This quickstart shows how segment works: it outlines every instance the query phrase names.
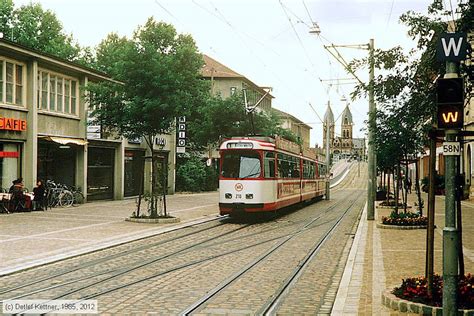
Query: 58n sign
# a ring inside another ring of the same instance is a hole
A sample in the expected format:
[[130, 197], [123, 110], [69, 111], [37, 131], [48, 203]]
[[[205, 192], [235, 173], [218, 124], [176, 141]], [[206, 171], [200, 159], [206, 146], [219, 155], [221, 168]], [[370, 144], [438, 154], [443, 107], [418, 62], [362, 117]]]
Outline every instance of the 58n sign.
[[461, 147], [460, 142], [443, 142], [443, 155], [446, 156], [451, 156], [449, 155], [458, 156], [461, 154]]

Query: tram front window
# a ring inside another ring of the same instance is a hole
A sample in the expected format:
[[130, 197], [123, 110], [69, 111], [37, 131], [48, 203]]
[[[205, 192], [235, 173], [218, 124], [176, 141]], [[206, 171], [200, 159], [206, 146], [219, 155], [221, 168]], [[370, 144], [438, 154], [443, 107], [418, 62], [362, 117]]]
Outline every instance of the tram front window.
[[260, 176], [261, 170], [260, 155], [256, 152], [225, 152], [223, 158], [222, 170], [221, 172], [222, 176], [226, 178], [256, 178]]

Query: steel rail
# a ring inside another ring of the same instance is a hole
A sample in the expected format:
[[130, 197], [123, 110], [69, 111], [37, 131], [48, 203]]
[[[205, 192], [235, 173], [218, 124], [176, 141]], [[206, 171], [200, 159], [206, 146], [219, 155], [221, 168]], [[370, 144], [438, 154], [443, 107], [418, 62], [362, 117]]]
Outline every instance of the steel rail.
[[327, 240], [331, 237], [346, 215], [350, 210], [354, 208], [357, 202], [363, 198], [359, 195], [356, 200], [356, 201], [345, 210], [325, 235], [322, 239], [315, 243], [303, 260], [301, 261], [289, 276], [283, 283], [271, 298], [267, 302], [256, 314], [259, 315], [275, 315], [277, 309], [281, 304], [282, 300], [286, 297], [292, 285], [296, 283], [304, 272], [304, 271], [309, 264], [319, 252]]
[[[208, 227], [182, 235], [154, 243], [141, 246], [112, 255], [92, 260], [73, 268], [63, 270], [56, 273], [40, 279], [37, 279], [31, 282], [22, 284], [16, 287], [7, 289], [0, 291], [0, 295], [23, 288], [27, 287], [71, 273], [102, 263], [128, 255], [155, 247], [172, 242], [203, 232], [225, 225], [225, 223], [220, 223], [217, 225]], [[164, 234], [174, 232], [194, 226], [207, 224], [212, 221], [221, 220], [229, 216], [223, 216], [205, 222], [182, 227], [172, 231], [167, 232]], [[161, 234], [158, 234], [149, 236], [132, 241], [133, 242], [153, 238]], [[106, 249], [109, 249], [123, 245], [122, 243]], [[69, 257], [59, 261], [69, 260]], [[87, 253], [81, 255], [86, 255], [91, 253]]]
[[[237, 280], [241, 276], [263, 261], [290, 240], [308, 230], [313, 223], [321, 218], [323, 214], [312, 219], [300, 229], [288, 235], [281, 241], [268, 250], [253, 261], [248, 264], [242, 269], [225, 280], [213, 289], [207, 292], [207, 294], [202, 297], [197, 301], [188, 307], [184, 310], [180, 312], [180, 315], [188, 315], [193, 312], [197, 310], [217, 294], [222, 291]], [[343, 203], [348, 201], [343, 200], [329, 207], [325, 212], [326, 213], [331, 210]]]

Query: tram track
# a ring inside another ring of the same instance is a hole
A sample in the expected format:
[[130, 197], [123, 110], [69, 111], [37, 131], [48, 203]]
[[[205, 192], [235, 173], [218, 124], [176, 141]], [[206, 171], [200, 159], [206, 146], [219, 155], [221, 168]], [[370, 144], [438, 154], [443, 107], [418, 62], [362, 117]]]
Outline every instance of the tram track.
[[[16, 296], [9, 299], [16, 299], [30, 297], [36, 294], [50, 290], [56, 289], [100, 276], [105, 274], [106, 277], [98, 281], [93, 282], [58, 295], [50, 299], [59, 299], [81, 291], [85, 289], [89, 289], [108, 281], [157, 262], [166, 258], [194, 250], [200, 250], [208, 243], [213, 240], [219, 240], [206, 246], [207, 247], [228, 243], [245, 238], [249, 238], [259, 235], [264, 234], [276, 229], [281, 229], [285, 227], [291, 227], [300, 224], [301, 221], [290, 221], [282, 226], [281, 223], [273, 222], [277, 225], [257, 232], [244, 234], [243, 236], [238, 236], [225, 240], [221, 240], [217, 237], [223, 237], [248, 227], [250, 225], [245, 225], [219, 236], [214, 236], [194, 245], [181, 249], [173, 253], [150, 260], [139, 265], [117, 271], [117, 272], [108, 270], [90, 275], [83, 278], [78, 278], [59, 284], [48, 286]], [[119, 287], [108, 289], [82, 299], [89, 299], [135, 284], [161, 276], [171, 272], [186, 268], [200, 263], [217, 259], [221, 257], [277, 240], [285, 237], [286, 233], [275, 237], [262, 240], [256, 243], [233, 250], [187, 263], [137, 280], [132, 282], [126, 283]], [[45, 282], [53, 278], [46, 278], [1, 292], [4, 294], [26, 287], [30, 287], [35, 284]], [[330, 212], [337, 204], [327, 207], [323, 213]], [[88, 263], [89, 266], [99, 261], [95, 260]], [[116, 254], [107, 259], [116, 258]], [[73, 271], [72, 270], [64, 272], [69, 273]], [[56, 274], [60, 276], [65, 274]]]
[[[233, 222], [228, 220], [222, 221], [217, 225], [206, 227], [200, 230], [146, 245], [139, 246], [135, 249], [129, 249], [123, 253], [117, 253], [106, 257], [88, 261], [82, 265], [43, 278], [20, 286], [0, 291], [2, 296], [41, 284], [42, 288], [17, 295], [13, 298], [33, 298], [39, 294], [50, 300], [74, 297], [79, 300], [98, 299], [108, 295], [148, 281], [154, 282], [161, 277], [180, 271], [186, 271], [201, 264], [218, 261], [229, 256], [254, 249], [258, 250], [270, 243], [270, 249], [275, 248], [274, 252], [299, 235], [314, 229], [318, 231], [330, 222], [323, 216], [333, 213], [334, 208], [340, 207], [345, 203], [349, 203], [350, 207], [344, 212], [347, 213], [352, 205], [361, 197], [360, 193], [357, 199], [343, 199], [344, 192], [340, 192], [336, 198], [341, 200], [328, 205], [321, 202], [316, 205], [324, 205], [316, 216], [312, 217], [310, 221], [298, 211], [283, 215], [274, 221], [266, 222], [252, 231], [252, 224], [244, 224], [227, 232], [221, 232], [198, 242], [183, 247], [170, 253], [144, 261], [139, 265], [129, 265], [125, 267], [113, 269], [108, 268], [88, 275], [57, 284], [51, 281], [58, 277], [92, 267], [121, 257], [125, 255], [133, 255], [140, 251], [154, 249], [150, 247], [166, 246], [167, 243], [174, 241], [181, 241], [186, 237], [196, 237], [199, 232], [213, 232], [214, 229]], [[312, 255], [306, 254], [304, 262], [311, 261], [326, 239], [322, 239], [312, 247]], [[184, 260], [184, 254], [207, 252], [199, 258], [192, 257], [184, 263], [174, 264], [169, 260], [176, 258], [177, 262]], [[278, 298], [276, 303], [267, 303], [268, 307], [260, 307], [263, 312], [271, 313], [273, 307], [279, 304]], [[286, 288], [291, 287], [291, 283], [284, 287], [282, 293], [271, 297], [284, 297]], [[352, 171], [347, 179], [353, 182], [356, 174]], [[297, 280], [299, 272], [295, 272], [288, 279]], [[166, 265], [155, 267], [157, 263], [166, 260]], [[289, 233], [284, 231], [295, 227], [300, 226]], [[300, 271], [304, 270], [306, 263], [302, 263]], [[147, 273], [156, 269], [160, 269], [154, 273]], [[144, 274], [142, 269], [149, 267]], [[118, 287], [113, 284], [121, 283]], [[109, 285], [108, 281], [115, 281]], [[143, 272], [137, 276], [138, 271]], [[119, 281], [125, 277], [125, 281]], [[343, 214], [338, 221], [342, 220]], [[343, 190], [332, 190], [338, 192]], [[214, 249], [219, 247], [224, 249]]]
[[[204, 308], [213, 298], [223, 292], [231, 285], [235, 283], [248, 272], [258, 265], [262, 265], [267, 258], [275, 253], [282, 247], [295, 238], [313, 228], [312, 225], [323, 216], [319, 216], [310, 220], [307, 224], [287, 236], [253, 261], [209, 291], [205, 295], [182, 311], [179, 315], [189, 315], [193, 313], [205, 312]], [[255, 313], [256, 315], [267, 314], [274, 314], [275, 310], [287, 289], [297, 280], [299, 275], [314, 256], [324, 244], [324, 243], [332, 234], [346, 214], [355, 207], [357, 201], [363, 198], [359, 196], [356, 200], [342, 201], [334, 205], [330, 208], [335, 208], [341, 204], [349, 203], [349, 205], [327, 232], [314, 245], [305, 257], [289, 275], [267, 302], [265, 302], [259, 310]], [[328, 223], [324, 222], [315, 227], [317, 227]]]

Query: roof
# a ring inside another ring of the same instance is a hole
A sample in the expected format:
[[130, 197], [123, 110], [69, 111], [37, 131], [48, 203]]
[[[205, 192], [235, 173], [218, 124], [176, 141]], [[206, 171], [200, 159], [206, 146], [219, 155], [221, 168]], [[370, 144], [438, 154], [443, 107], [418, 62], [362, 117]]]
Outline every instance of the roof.
[[290, 119], [291, 120], [299, 125], [301, 125], [307, 127], [308, 129], [312, 129], [312, 127], [305, 123], [300, 120], [294, 116], [290, 114], [279, 110], [275, 108], [272, 108], [272, 111], [278, 116], [282, 118]]
[[327, 123], [329, 120], [329, 123], [334, 123], [334, 116], [331, 108], [329, 104], [328, 107], [324, 116], [324, 123]]
[[12, 41], [0, 38], [0, 49], [13, 54], [15, 58], [23, 57], [25, 59], [35, 58], [35, 59], [44, 64], [54, 67], [59, 67], [68, 71], [85, 74], [95, 79], [112, 81], [115, 82], [120, 83], [104, 73], [96, 70], [89, 67], [84, 66], [50, 54], [18, 44]]
[[207, 55], [203, 54], [203, 59], [205, 63], [201, 71], [201, 75], [204, 77], [221, 78], [243, 78], [245, 77], [222, 64]]
[[[259, 91], [260, 93], [264, 94], [268, 91], [264, 91], [269, 87], [262, 87], [256, 84], [244, 76], [238, 73], [231, 69], [214, 59], [203, 53], [202, 56], [204, 61], [204, 65], [201, 70], [201, 75], [205, 78], [210, 78], [214, 79], [218, 78], [225, 79], [229, 79], [233, 78], [242, 80], [255, 90]], [[274, 98], [269, 92], [267, 97]]]
[[349, 104], [348, 106], [347, 104], [342, 114], [342, 125], [347, 117], [348, 124], [353, 124], [353, 121], [352, 114], [349, 108]]

